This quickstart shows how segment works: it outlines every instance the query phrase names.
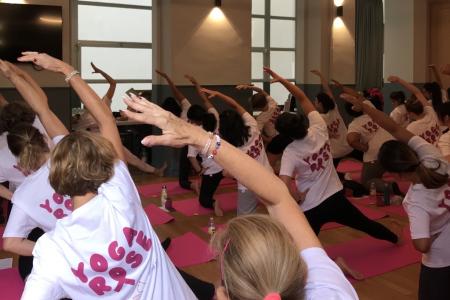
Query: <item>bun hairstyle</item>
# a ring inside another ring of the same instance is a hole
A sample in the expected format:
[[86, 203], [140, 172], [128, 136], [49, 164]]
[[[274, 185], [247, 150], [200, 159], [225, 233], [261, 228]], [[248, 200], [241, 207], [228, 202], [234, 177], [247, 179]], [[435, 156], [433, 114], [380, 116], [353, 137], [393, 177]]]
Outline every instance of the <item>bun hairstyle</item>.
[[380, 149], [378, 156], [378, 160], [386, 171], [394, 173], [409, 173], [414, 172], [418, 176], [420, 181], [426, 188], [431, 189], [439, 188], [448, 183], [449, 177], [447, 173], [442, 174], [437, 171], [441, 168], [442, 161], [436, 159], [431, 163], [435, 165], [433, 168], [426, 167], [416, 154], [407, 144], [397, 141], [392, 140], [385, 143], [383, 145]]
[[298, 250], [284, 226], [266, 215], [255, 214], [237, 217], [228, 222], [226, 228], [214, 235], [211, 244], [218, 255], [222, 276], [222, 282], [230, 300], [238, 299], [245, 300], [264, 299], [268, 294], [275, 293], [280, 295], [282, 300], [296, 300], [304, 298], [304, 290], [307, 274], [306, 265], [299, 255]]
[[405, 106], [407, 111], [411, 113], [413, 113], [417, 115], [421, 115], [424, 111], [424, 108], [422, 104], [417, 98], [415, 95], [412, 95], [409, 100], [406, 101]]
[[8, 146], [13, 155], [17, 157], [19, 166], [23, 171], [30, 172], [38, 170], [44, 162], [43, 159], [43, 155], [48, 154], [50, 151], [45, 137], [41, 132], [30, 124], [26, 123], [19, 123], [8, 131], [7, 140]]
[[35, 120], [36, 116], [32, 109], [25, 102], [21, 101], [14, 101], [9, 103], [0, 110], [0, 134], [4, 132], [8, 132], [15, 126], [20, 123], [32, 124]]
[[229, 143], [236, 147], [241, 147], [247, 142], [251, 135], [250, 132], [250, 127], [245, 125], [244, 121], [241, 115], [234, 110], [225, 110], [220, 114], [219, 123], [219, 128], [220, 136]]
[[316, 98], [319, 103], [321, 103], [325, 114], [332, 110], [336, 107], [336, 105], [334, 101], [328, 94], [322, 92], [318, 94], [317, 94]]
[[275, 124], [275, 127], [278, 132], [295, 140], [299, 140], [304, 138], [308, 132], [308, 128], [307, 121], [303, 115], [301, 115], [285, 112], [279, 116]]
[[258, 111], [260, 111], [264, 109], [264, 108], [267, 104], [267, 99], [265, 95], [261, 93], [256, 93], [252, 95], [250, 99], [252, 106], [253, 110]]

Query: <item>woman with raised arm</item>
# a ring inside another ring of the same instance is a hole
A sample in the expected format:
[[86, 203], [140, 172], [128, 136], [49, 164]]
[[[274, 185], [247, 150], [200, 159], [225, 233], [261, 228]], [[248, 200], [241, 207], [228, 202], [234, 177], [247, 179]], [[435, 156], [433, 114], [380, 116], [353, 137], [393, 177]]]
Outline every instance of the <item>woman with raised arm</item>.
[[[219, 92], [206, 89], [202, 89], [208, 96], [209, 100], [216, 97], [229, 105], [232, 109], [223, 111], [220, 115], [220, 120], [219, 131], [222, 138], [248, 155], [257, 161], [270, 171], [272, 170], [265, 151], [262, 138], [256, 121], [237, 101], [230, 97]], [[249, 189], [238, 180], [238, 198], [237, 215], [255, 213], [258, 203], [258, 199], [254, 192]]]
[[[140, 159], [124, 146], [123, 145], [123, 150], [125, 157], [125, 161], [129, 164], [144, 172], [154, 174], [158, 176], [163, 176], [164, 172], [167, 167], [166, 162], [161, 168], [156, 168], [144, 161]], [[114, 95], [116, 87], [116, 82], [111, 76], [91, 62], [91, 65], [93, 69], [93, 73], [97, 73], [102, 75], [107, 81], [109, 85], [109, 87], [106, 93], [101, 100], [111, 109], [112, 99]], [[81, 116], [75, 127], [76, 127], [76, 130], [85, 129], [94, 132], [99, 132], [99, 130], [96, 122], [92, 116], [87, 110]]]
[[[223, 216], [223, 212], [218, 201], [214, 199], [214, 195], [223, 177], [223, 170], [221, 166], [217, 164], [214, 160], [210, 158], [203, 152], [198, 151], [195, 147], [188, 145], [188, 154], [187, 154], [192, 166], [199, 176], [201, 176], [199, 194], [199, 202], [202, 207], [213, 209], [216, 216]], [[219, 123], [219, 114], [203, 91], [201, 90], [201, 86], [193, 76], [187, 75], [185, 77], [193, 84], [204, 105], [207, 110], [202, 114], [200, 118], [196, 120], [192, 120], [188, 110], [188, 115], [189, 121], [193, 124], [200, 126], [205, 130], [218, 135]], [[198, 162], [197, 157], [199, 155], [201, 159], [201, 167]]]
[[[41, 183], [39, 187], [22, 184], [18, 191], [29, 194], [26, 200], [31, 204], [36, 201], [37, 206], [33, 206], [36, 215], [45, 213], [47, 219], [62, 219], [47, 228], [48, 232], [38, 239], [36, 245], [29, 245], [34, 257], [33, 270], [27, 280], [22, 299], [59, 299], [67, 297], [74, 299], [96, 299], [100, 296], [117, 299], [129, 299], [139, 297], [143, 299], [194, 299], [194, 296], [164, 252], [142, 208], [139, 196], [124, 161], [123, 149], [114, 119], [109, 109], [71, 66], [48, 55], [35, 52], [25, 52], [19, 61], [32, 63], [44, 69], [62, 74], [97, 122], [101, 135], [84, 132], [69, 133], [48, 107], [45, 100], [33, 97], [27, 100], [39, 116], [51, 137], [58, 137], [58, 143], [52, 151], [38, 158], [44, 165], [25, 180], [33, 184]], [[28, 162], [35, 148], [25, 145], [20, 155], [20, 163]], [[36, 197], [36, 191], [44, 191], [50, 182], [53, 193], [44, 198]], [[9, 134], [8, 141], [11, 145], [10, 137], [17, 141], [22, 136]], [[168, 286], [162, 282], [172, 282]], [[32, 164], [30, 170], [36, 170]], [[67, 195], [70, 199], [60, 195]]]
[[[189, 180], [189, 176], [191, 171], [191, 165], [189, 160], [187, 156], [188, 152], [188, 146], [181, 148], [179, 159], [179, 184], [182, 188], [195, 191], [198, 195], [199, 191], [198, 188], [198, 184]], [[187, 113], [192, 104], [189, 101], [181, 91], [177, 87], [169, 76], [165, 73], [159, 70], [155, 70], [156, 73], [164, 79], [165, 79], [170, 88], [175, 99], [181, 108], [181, 117], [184, 121], [188, 119]]]
[[[276, 124], [278, 131], [288, 135], [295, 140], [286, 148], [283, 154], [280, 172], [280, 178], [291, 191], [292, 196], [296, 199], [315, 233], [319, 234], [322, 226], [328, 222], [336, 222], [364, 232], [376, 238], [388, 241], [392, 243], [398, 243], [401, 237], [395, 234], [381, 224], [371, 220], [359, 211], [345, 196], [343, 192], [343, 187], [339, 179], [333, 164], [330, 149], [328, 133], [326, 123], [315, 108], [313, 104], [302, 90], [270, 69], [265, 67], [264, 71], [273, 78], [273, 82], [280, 82], [298, 100], [309, 122], [309, 127], [305, 119], [296, 114], [285, 113], [280, 116]], [[292, 181], [295, 177], [296, 186], [292, 189]]]
[[285, 186], [270, 170], [227, 142], [222, 140], [216, 135], [212, 136], [199, 127], [185, 122], [141, 98], [133, 97], [125, 102], [140, 114], [129, 111], [124, 112], [129, 118], [155, 125], [162, 129], [163, 135], [146, 137], [142, 142], [146, 146], [161, 145], [181, 147], [187, 144], [194, 146], [200, 151], [205, 148], [208, 154], [225, 169], [260, 197], [262, 202], [267, 208], [272, 218], [256, 215], [238, 217], [229, 222], [225, 230], [214, 237], [222, 279], [222, 283], [216, 292], [218, 300], [241, 299], [257, 300], [264, 299], [334, 299], [358, 299], [354, 290], [337, 266], [328, 258], [302, 212], [298, 208]]
[[423, 139], [397, 124], [393, 120], [354, 97], [344, 94], [343, 98], [366, 113], [377, 123], [392, 134], [398, 140], [385, 143], [379, 153], [379, 160], [386, 170], [412, 182], [403, 202], [404, 207], [409, 217], [411, 234], [413, 245], [418, 251], [423, 253], [419, 284], [419, 299], [450, 299], [450, 288], [448, 282], [450, 275], [450, 251], [448, 246], [450, 242], [450, 202], [449, 171], [448, 164], [436, 148], [428, 143]]
[[408, 126], [409, 122], [409, 116], [405, 105], [406, 97], [404, 92], [402, 91], [395, 91], [390, 94], [390, 98], [392, 103], [393, 109], [390, 114], [390, 116], [395, 122], [401, 126], [406, 128]]
[[406, 102], [406, 106], [411, 122], [406, 128], [407, 130], [416, 135], [421, 137], [431, 144], [437, 146], [441, 133], [440, 131], [438, 118], [432, 106], [422, 92], [415, 86], [396, 76], [389, 76], [388, 81], [399, 84], [412, 93], [412, 97]]

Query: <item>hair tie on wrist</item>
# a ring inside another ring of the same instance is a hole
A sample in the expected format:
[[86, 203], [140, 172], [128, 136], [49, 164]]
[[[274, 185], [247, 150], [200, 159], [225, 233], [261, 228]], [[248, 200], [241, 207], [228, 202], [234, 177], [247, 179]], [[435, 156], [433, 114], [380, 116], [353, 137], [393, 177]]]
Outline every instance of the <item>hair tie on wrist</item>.
[[270, 293], [265, 296], [263, 300], [281, 300], [281, 297], [279, 293], [278, 293], [272, 292], [274, 293]]

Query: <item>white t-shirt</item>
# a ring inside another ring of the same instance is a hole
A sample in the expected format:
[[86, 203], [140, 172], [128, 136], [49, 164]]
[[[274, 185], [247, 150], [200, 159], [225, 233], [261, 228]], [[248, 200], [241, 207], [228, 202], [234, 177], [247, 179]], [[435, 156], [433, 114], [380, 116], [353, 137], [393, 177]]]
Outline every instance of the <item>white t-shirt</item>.
[[408, 113], [404, 104], [402, 104], [398, 106], [391, 112], [390, 117], [399, 125], [405, 128], [408, 126], [409, 122], [409, 118]]
[[[16, 157], [12, 154], [8, 147], [7, 142], [7, 137], [8, 133], [6, 132], [0, 136], [0, 182], [9, 182], [9, 189], [14, 192], [19, 185], [24, 181], [25, 175], [18, 166]], [[38, 117], [36, 117], [32, 125], [42, 133], [46, 139], [51, 150], [53, 143], [48, 136], [43, 126]]]
[[258, 129], [267, 137], [272, 138], [278, 134], [277, 130], [275, 128], [275, 123], [280, 114], [280, 111], [277, 103], [271, 96], [267, 96], [268, 109], [266, 111], [262, 111], [255, 119], [256, 119], [258, 125]]
[[[412, 239], [430, 238], [439, 233], [439, 236], [432, 244], [429, 252], [422, 255], [422, 263], [427, 266], [436, 268], [450, 266], [450, 183], [438, 189], [427, 189], [421, 184], [415, 184], [410, 187], [403, 202], [404, 207], [409, 219], [411, 235]], [[440, 162], [438, 172], [442, 174], [449, 173], [448, 165], [436, 148], [418, 136], [411, 138], [408, 144], [417, 154], [422, 163], [429, 168], [436, 168]]]
[[[57, 194], [51, 186], [48, 179], [50, 168], [49, 161], [48, 161], [36, 171], [26, 177], [22, 183], [14, 193], [11, 200], [13, 204], [10, 217], [8, 220], [3, 237], [15, 237], [26, 238], [33, 228], [38, 227], [47, 232], [54, 228], [57, 220], [67, 216], [72, 212], [72, 200], [68, 197]], [[64, 136], [58, 136], [53, 139], [55, 146]]]
[[352, 152], [352, 147], [348, 143], [346, 138], [347, 134], [347, 128], [341, 116], [337, 107], [333, 108], [335, 109], [330, 110], [325, 114], [320, 114], [325, 121], [327, 126], [332, 157], [335, 158], [340, 158], [345, 156]]
[[309, 127], [307, 136], [300, 140], [295, 140], [284, 150], [281, 162], [280, 175], [292, 177], [296, 176], [296, 185], [298, 190], [304, 192], [309, 189], [305, 199], [300, 206], [304, 212], [319, 205], [329, 197], [342, 189], [343, 187], [334, 167], [329, 144], [327, 127], [325, 122], [321, 116], [316, 110], [308, 114], [309, 123]]
[[415, 135], [420, 136], [432, 145], [437, 146], [441, 133], [438, 119], [436, 114], [432, 106], [424, 106], [424, 114], [423, 118], [419, 119], [420, 120], [413, 121], [405, 128]]
[[450, 155], [450, 131], [449, 131], [446, 133], [441, 135], [440, 139], [439, 137], [438, 147], [444, 157]]
[[195, 299], [194, 295], [182, 278], [164, 251], [142, 207], [138, 193], [124, 161], [120, 161], [115, 165], [113, 178], [99, 187], [98, 195], [76, 210], [69, 216], [57, 222], [54, 230], [43, 235], [37, 242], [33, 252], [34, 264], [32, 272], [28, 279], [22, 296], [22, 300], [57, 299], [68, 297], [76, 299]]
[[[198, 149], [190, 145], [188, 147], [188, 152], [187, 156], [190, 157], [197, 157], [199, 154], [202, 160], [202, 166], [205, 170], [203, 174], [206, 175], [211, 175], [216, 174], [222, 171], [223, 169], [221, 166], [216, 163], [214, 159], [209, 159], [208, 156], [202, 155]], [[215, 108], [212, 108], [208, 109], [208, 113], [210, 113], [214, 115], [217, 121], [217, 125], [215, 131], [216, 135], [218, 133], [219, 119], [219, 115], [216, 109]]]
[[[250, 127], [249, 132], [250, 130], [250, 136], [245, 144], [238, 148], [242, 151], [257, 161], [269, 170], [273, 172], [273, 170], [268, 160], [267, 155], [265, 151], [262, 138], [256, 120], [246, 111], [242, 116], [245, 125]], [[240, 183], [238, 183], [238, 189], [243, 192], [248, 189]]]
[[393, 139], [393, 137], [376, 123], [367, 115], [363, 115], [356, 118], [349, 124], [348, 129], [348, 133], [356, 133], [360, 134], [362, 143], [368, 143], [368, 150], [364, 153], [363, 158], [363, 162], [371, 162], [377, 160], [378, 153], [382, 145], [387, 141]]
[[344, 300], [359, 299], [353, 287], [344, 275], [341, 270], [327, 255], [323, 249], [319, 248], [309, 248], [301, 251], [300, 255], [307, 266], [307, 276], [305, 288], [305, 300], [320, 300], [318, 299]]

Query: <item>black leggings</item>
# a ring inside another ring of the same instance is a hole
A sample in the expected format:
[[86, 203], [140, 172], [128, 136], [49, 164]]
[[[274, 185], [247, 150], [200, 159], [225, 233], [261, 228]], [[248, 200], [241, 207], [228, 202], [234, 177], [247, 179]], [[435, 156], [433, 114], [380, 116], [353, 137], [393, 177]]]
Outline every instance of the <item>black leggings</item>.
[[446, 300], [450, 299], [450, 266], [446, 267], [438, 268], [432, 268], [421, 265], [419, 284], [419, 300]]
[[223, 177], [222, 171], [218, 173], [210, 175], [202, 175], [202, 180], [200, 189], [199, 200], [200, 203], [202, 207], [213, 209], [215, 200], [213, 199], [215, 191], [216, 191]]
[[322, 226], [326, 223], [330, 222], [334, 222], [362, 231], [375, 238], [388, 241], [392, 243], [397, 243], [398, 237], [386, 227], [379, 223], [371, 220], [362, 213], [346, 198], [341, 190], [328, 198], [318, 206], [314, 208], [304, 212], [307, 219], [314, 232], [318, 235]]

